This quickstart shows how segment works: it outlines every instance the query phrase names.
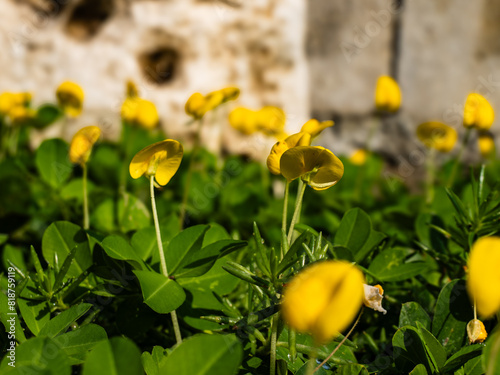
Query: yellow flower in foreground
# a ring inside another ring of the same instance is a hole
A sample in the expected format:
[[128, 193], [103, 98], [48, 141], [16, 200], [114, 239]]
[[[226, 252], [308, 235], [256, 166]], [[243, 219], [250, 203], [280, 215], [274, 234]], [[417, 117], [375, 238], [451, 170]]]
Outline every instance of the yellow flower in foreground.
[[491, 126], [494, 120], [494, 111], [492, 107], [485, 97], [477, 93], [472, 93], [468, 95], [465, 103], [463, 125], [467, 128], [474, 127], [481, 130], [488, 130]]
[[419, 125], [417, 129], [417, 135], [419, 139], [423, 142], [425, 146], [429, 148], [433, 148], [441, 152], [448, 152], [452, 150], [457, 140], [457, 133], [455, 129], [449, 126], [437, 121], [431, 121]]
[[327, 121], [319, 122], [318, 120], [314, 119], [310, 119], [302, 126], [301, 131], [302, 132], [306, 132], [310, 134], [312, 138], [314, 138], [318, 136], [323, 130], [334, 125], [334, 121]]
[[79, 116], [81, 112], [83, 107], [84, 93], [81, 87], [75, 83], [70, 81], [65, 81], [57, 88], [56, 93], [57, 99], [60, 105], [68, 116], [75, 117]]
[[360, 166], [365, 164], [366, 161], [368, 156], [368, 152], [366, 150], [362, 149], [357, 149], [359, 150], [354, 151], [349, 158], [349, 160], [352, 164]]
[[74, 135], [70, 144], [69, 154], [70, 162], [79, 164], [83, 165], [87, 162], [91, 152], [92, 148], [95, 143], [99, 138], [101, 134], [100, 128], [96, 126], [88, 126], [81, 129]]
[[399, 87], [396, 81], [392, 78], [388, 76], [382, 76], [378, 78], [375, 93], [375, 103], [376, 109], [380, 111], [395, 112], [398, 110], [401, 104], [401, 92]]
[[346, 261], [322, 261], [309, 266], [298, 273], [285, 288], [281, 310], [283, 318], [288, 325], [299, 332], [311, 333], [317, 344], [328, 342], [352, 322], [360, 308], [363, 300], [363, 287], [364, 277], [360, 270]]
[[467, 289], [472, 298], [476, 303], [478, 311], [483, 317], [487, 318], [491, 316], [500, 309], [500, 237], [482, 237], [475, 242], [471, 250], [468, 262], [468, 268], [469, 272], [467, 282]]
[[469, 344], [472, 344], [484, 342], [487, 337], [487, 333], [484, 325], [481, 321], [477, 319], [472, 319], [467, 325], [467, 331], [469, 342]]
[[132, 178], [137, 179], [144, 175], [148, 179], [153, 175], [157, 183], [162, 186], [166, 185], [178, 170], [183, 156], [183, 148], [181, 144], [175, 140], [168, 139], [163, 141], [155, 143], [139, 151], [133, 158], [129, 166], [129, 171]]
[[285, 151], [281, 157], [280, 162], [280, 169], [281, 173], [289, 182], [299, 177], [308, 184], [315, 190], [324, 190], [334, 185], [342, 178], [344, 171], [344, 167], [341, 161], [329, 150], [319, 146], [297, 146]]
[[281, 157], [285, 151], [293, 147], [300, 146], [309, 146], [311, 143], [311, 137], [309, 133], [300, 132], [287, 137], [284, 141], [279, 141], [273, 146], [267, 159], [267, 165], [270, 172], [277, 175], [281, 175], [280, 167], [280, 163]]
[[493, 137], [491, 133], [487, 132], [480, 132], [479, 135], [478, 140], [478, 144], [480, 152], [483, 158], [487, 159], [491, 157], [495, 154], [495, 145]]

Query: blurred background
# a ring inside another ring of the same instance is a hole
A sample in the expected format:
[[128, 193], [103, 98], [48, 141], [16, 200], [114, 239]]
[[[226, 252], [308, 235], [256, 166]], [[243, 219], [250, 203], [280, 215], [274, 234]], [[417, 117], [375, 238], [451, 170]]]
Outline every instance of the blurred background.
[[[206, 93], [230, 85], [240, 87], [241, 95], [237, 102], [228, 104], [225, 111], [241, 105], [256, 109], [264, 105], [280, 106], [287, 114], [287, 133], [296, 132], [307, 119], [334, 120], [337, 124], [323, 133], [320, 143], [339, 154], [348, 154], [365, 144], [370, 125], [374, 120], [374, 88], [379, 75], [390, 75], [399, 82], [404, 100], [398, 113], [385, 120], [371, 147], [382, 154], [396, 173], [402, 175], [424, 164], [423, 147], [415, 137], [415, 127], [422, 122], [432, 120], [442, 121], [462, 132], [463, 104], [468, 93], [474, 91], [484, 95], [498, 112], [500, 102], [500, 0], [399, 0], [254, 0], [0, 0], [0, 91], [31, 91], [35, 105], [55, 101], [55, 89], [63, 80], [73, 80], [85, 90], [84, 113], [72, 122], [64, 135], [68, 140], [81, 125], [99, 124], [106, 138], [117, 139], [120, 127], [120, 108], [125, 96], [125, 82], [130, 79], [137, 83], [141, 96], [156, 103], [163, 128], [169, 137], [178, 137], [188, 142], [192, 128], [185, 124], [190, 120], [183, 110], [186, 100], [194, 92]], [[212, 150], [245, 153], [262, 158], [266, 157], [274, 140], [244, 137], [226, 125], [204, 127], [203, 142]], [[49, 128], [40, 133], [39, 138], [57, 135]], [[479, 153], [471, 146], [469, 158], [479, 158]], [[494, 124], [491, 132], [499, 134], [498, 124]], [[217, 113], [222, 119], [228, 113]]]

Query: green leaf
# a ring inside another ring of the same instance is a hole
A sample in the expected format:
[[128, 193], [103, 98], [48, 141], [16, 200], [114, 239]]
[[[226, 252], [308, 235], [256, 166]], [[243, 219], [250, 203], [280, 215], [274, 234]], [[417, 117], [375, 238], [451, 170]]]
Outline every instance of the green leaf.
[[[60, 194], [61, 198], [65, 200], [70, 200], [75, 199], [78, 203], [83, 202], [83, 178], [73, 178], [61, 189]], [[95, 189], [95, 185], [89, 179], [87, 182], [87, 192], [89, 196]]]
[[368, 215], [364, 211], [359, 208], [354, 208], [349, 210], [345, 213], [335, 236], [334, 244], [342, 245], [350, 249], [356, 258], [357, 252], [362, 249], [362, 248], [369, 238], [371, 230], [371, 221]]
[[39, 147], [36, 152], [35, 159], [35, 163], [41, 178], [53, 188], [58, 188], [63, 185], [72, 173], [73, 168], [68, 156], [69, 151], [69, 147], [67, 143], [60, 139], [50, 139], [44, 141]]
[[369, 267], [369, 271], [381, 281], [401, 281], [415, 276], [423, 272], [428, 268], [428, 264], [424, 262], [417, 262], [403, 263], [407, 254], [407, 250], [399, 247], [395, 247], [383, 251], [374, 258]]
[[100, 342], [107, 339], [106, 331], [101, 326], [94, 324], [88, 324], [77, 329], [58, 336], [52, 340], [64, 351], [69, 358], [72, 365], [83, 363], [87, 355], [92, 348]]
[[184, 301], [186, 297], [185, 293], [181, 286], [175, 281], [155, 272], [149, 271], [140, 271], [137, 270], [133, 271], [139, 280], [141, 286], [144, 302], [152, 309], [158, 313], [165, 314], [177, 309]]
[[307, 244], [312, 236], [312, 233], [306, 230], [295, 240], [283, 258], [278, 267], [278, 273], [282, 273], [284, 271], [294, 263], [296, 262], [303, 250], [302, 246], [303, 242]]
[[355, 253], [354, 258], [356, 262], [359, 262], [366, 258], [374, 249], [377, 246], [386, 238], [386, 235], [380, 232], [373, 230], [371, 230], [370, 234], [367, 240], [361, 248], [360, 250]]
[[42, 252], [46, 262], [57, 270], [62, 264], [73, 248], [77, 247], [76, 255], [74, 260], [68, 271], [68, 277], [76, 277], [83, 273], [88, 268], [92, 265], [92, 261], [87, 236], [84, 230], [78, 226], [70, 222], [62, 221], [58, 221], [51, 224], [44, 233], [42, 240]]
[[442, 344], [448, 355], [454, 353], [460, 349], [465, 345], [466, 337], [466, 325], [473, 315], [471, 304], [466, 291], [465, 281], [461, 280], [453, 280], [442, 288], [437, 300], [432, 323], [432, 333], [438, 340]]
[[25, 273], [27, 269], [23, 255], [23, 251], [19, 248], [13, 246], [9, 244], [6, 244], [3, 249], [2, 257], [2, 261], [4, 269], [8, 269], [10, 265], [8, 261], [10, 261], [19, 269]]
[[419, 364], [408, 374], [413, 375], [428, 375], [428, 373], [424, 365], [423, 364]]
[[141, 358], [144, 369], [147, 375], [159, 375], [159, 369], [163, 364], [167, 357], [164, 349], [158, 346], [154, 346], [151, 353], [147, 352], [143, 352]]
[[431, 320], [429, 316], [425, 310], [416, 302], [407, 302], [402, 305], [402, 307], [399, 319], [399, 328], [409, 325], [417, 327], [416, 323], [419, 322], [427, 329], [430, 329], [431, 324]]
[[37, 128], [44, 128], [53, 123], [57, 121], [63, 114], [63, 113], [59, 107], [52, 104], [43, 104], [37, 108], [35, 119]]
[[3, 375], [26, 374], [61, 375], [71, 375], [71, 368], [69, 360], [67, 356], [61, 348], [51, 339], [47, 337], [37, 337], [26, 341], [16, 348], [15, 365], [14, 369], [8, 365], [10, 359], [5, 355], [0, 366], [0, 371]]
[[120, 236], [116, 235], [110, 235], [105, 238], [101, 243], [101, 245], [105, 251], [108, 256], [114, 259], [128, 261], [137, 269], [146, 269], [146, 266], [141, 258], [127, 241], [127, 240]]
[[30, 331], [37, 337], [41, 330], [50, 319], [50, 307], [47, 301], [35, 301], [29, 300], [22, 298], [18, 298], [17, 303], [23, 319]]
[[500, 330], [496, 329], [496, 331], [491, 335], [487, 341], [487, 344], [484, 350], [484, 353], [482, 363], [486, 371], [486, 375], [496, 375], [500, 373]]
[[197, 252], [201, 249], [204, 237], [209, 228], [209, 225], [195, 225], [197, 226], [190, 227], [182, 231], [173, 238], [170, 242], [168, 248], [165, 253], [165, 257], [169, 274], [176, 276], [176, 271], [189, 264], [190, 260], [194, 255]]
[[[368, 375], [369, 373], [365, 366], [358, 364], [350, 364], [346, 365], [340, 365], [334, 373], [336, 375]], [[314, 373], [318, 375], [318, 372]], [[327, 374], [327, 371], [323, 373]]]
[[[295, 374], [296, 375], [307, 375], [308, 373], [308, 367], [309, 365], [307, 360], [299, 369]], [[329, 371], [324, 369], [325, 368], [320, 368], [318, 371], [314, 372], [314, 375], [326, 375], [330, 373]], [[347, 372], [346, 374], [351, 374]]]
[[435, 250], [439, 252], [445, 252], [447, 247], [447, 240], [445, 236], [429, 225], [434, 225], [441, 228], [445, 227], [444, 223], [439, 216], [428, 213], [421, 213], [417, 218], [415, 225], [415, 229], [420, 242], [430, 248]]
[[[11, 325], [8, 321], [10, 319], [14, 316], [9, 314], [18, 314], [14, 311], [9, 309], [9, 302], [8, 298], [5, 294], [0, 292], [0, 321], [3, 325], [6, 333], [10, 331]], [[15, 338], [18, 342], [23, 343], [21, 342], [27, 341], [20, 323], [20, 319], [16, 316], [15, 323]], [[7, 336], [10, 342], [11, 338]]]
[[111, 198], [109, 198], [104, 200], [96, 207], [92, 211], [90, 218], [91, 226], [95, 228], [99, 228], [99, 230], [107, 233], [116, 231], [116, 225], [115, 220], [116, 208], [115, 201]]
[[185, 340], [171, 352], [159, 369], [159, 374], [194, 375], [227, 375], [236, 374], [243, 357], [243, 348], [238, 338], [234, 335], [195, 335]]
[[421, 364], [425, 365], [426, 368], [429, 373], [433, 373], [433, 367], [429, 360], [423, 343], [417, 329], [411, 326], [406, 326], [399, 329], [394, 335], [392, 340], [393, 348], [394, 348], [393, 355], [396, 366], [401, 373], [406, 373], [411, 371], [416, 365]]
[[92, 306], [92, 304], [82, 303], [81, 304], [72, 306], [71, 308], [61, 313], [53, 318], [43, 326], [38, 335], [39, 336], [45, 336], [53, 338], [60, 334], [65, 332], [70, 325], [86, 313]]
[[419, 322], [417, 322], [417, 327], [422, 338], [428, 354], [432, 362], [437, 369], [441, 369], [444, 365], [446, 361], [447, 355], [444, 349], [437, 339]]
[[118, 202], [118, 222], [122, 232], [126, 232], [143, 228], [149, 226], [151, 215], [149, 210], [142, 201], [138, 199], [134, 196], [128, 193], [124, 193], [120, 198]]
[[[484, 358], [484, 356], [478, 356], [466, 362], [463, 368], [464, 368], [465, 375], [483, 375], [485, 374], [485, 370], [484, 370], [486, 366], [483, 363], [482, 358]], [[492, 372], [491, 374], [498, 374], [498, 365], [496, 368], [497, 372]], [[490, 374], [490, 372], [487, 372], [486, 375]], [[498, 356], [497, 358], [497, 364], [498, 362]]]
[[138, 347], [129, 339], [121, 337], [115, 337], [97, 344], [88, 355], [83, 367], [82, 375], [107, 375], [111, 374], [128, 375], [143, 375], [144, 373], [141, 362], [141, 354]]
[[448, 359], [442, 369], [441, 369], [443, 373], [449, 372], [457, 369], [471, 359], [481, 355], [483, 349], [483, 345], [479, 344], [473, 344], [475, 345], [466, 346], [462, 348]]

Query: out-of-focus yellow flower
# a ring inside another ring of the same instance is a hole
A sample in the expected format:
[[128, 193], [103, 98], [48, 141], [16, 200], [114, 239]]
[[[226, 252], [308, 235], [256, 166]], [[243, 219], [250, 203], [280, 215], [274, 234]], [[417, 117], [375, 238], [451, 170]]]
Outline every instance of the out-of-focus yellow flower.
[[74, 135], [70, 144], [69, 157], [71, 162], [79, 164], [83, 166], [88, 160], [93, 146], [99, 138], [101, 134], [100, 128], [96, 126], [88, 126], [81, 129]]
[[238, 97], [240, 92], [238, 88], [234, 87], [228, 87], [222, 89], [211, 92], [205, 96], [200, 93], [195, 93], [190, 96], [185, 105], [185, 112], [189, 115], [196, 119], [200, 119], [209, 111], [214, 109], [220, 105], [227, 102], [227, 101], [234, 100]]
[[468, 262], [468, 271], [467, 288], [469, 293], [476, 304], [479, 312], [483, 317], [487, 318], [491, 316], [500, 309], [500, 237], [482, 237], [475, 242], [471, 250]]
[[377, 110], [381, 111], [392, 112], [396, 112], [399, 108], [401, 104], [401, 92], [399, 87], [396, 81], [392, 78], [388, 76], [380, 76], [378, 79], [375, 92], [375, 105]]
[[230, 125], [235, 129], [241, 132], [246, 135], [252, 134], [258, 131], [256, 117], [256, 112], [247, 108], [242, 107], [238, 107], [231, 111], [228, 118]]
[[494, 111], [491, 105], [486, 98], [481, 95], [477, 93], [470, 93], [467, 98], [465, 103], [463, 125], [467, 128], [474, 127], [480, 130], [488, 130], [491, 126], [494, 120]]
[[284, 141], [279, 141], [273, 146], [267, 159], [267, 165], [270, 172], [276, 175], [281, 175], [280, 166], [280, 159], [284, 152], [293, 147], [300, 146], [309, 146], [311, 143], [311, 137], [309, 133], [300, 132], [287, 137]]
[[433, 121], [420, 124], [417, 129], [417, 135], [419, 139], [423, 142], [425, 146], [429, 148], [433, 148], [441, 152], [448, 152], [452, 150], [457, 140], [457, 133], [455, 129], [449, 126], [437, 121]]
[[129, 166], [129, 171], [132, 178], [137, 179], [144, 175], [148, 179], [153, 175], [157, 183], [162, 186], [166, 185], [174, 175], [178, 169], [182, 160], [183, 154], [183, 147], [177, 140], [168, 139], [163, 141], [155, 143], [139, 151], [133, 158]]
[[290, 182], [295, 179], [300, 177], [305, 182], [315, 190], [324, 190], [333, 186], [342, 178], [344, 171], [344, 167], [341, 161], [329, 150], [319, 146], [297, 146], [285, 151], [281, 157], [280, 162], [280, 170], [282, 175]]
[[364, 305], [377, 311], [382, 312], [384, 315], [388, 312], [382, 307], [381, 303], [383, 299], [384, 289], [379, 285], [371, 286], [364, 283], [364, 296], [363, 301]]
[[349, 158], [349, 160], [352, 164], [360, 166], [365, 164], [368, 156], [368, 152], [366, 150], [362, 149], [357, 149], [359, 150], [354, 151]]
[[34, 118], [35, 116], [35, 112], [33, 109], [20, 105], [13, 107], [9, 112], [9, 116], [13, 124], [21, 124]]
[[281, 310], [283, 318], [288, 325], [299, 332], [311, 333], [318, 345], [329, 341], [352, 322], [361, 306], [364, 294], [363, 290], [364, 276], [356, 267], [346, 261], [322, 261], [309, 266], [298, 273], [285, 288]]
[[9, 115], [10, 117], [10, 113], [14, 108], [23, 107], [27, 107], [31, 100], [31, 94], [27, 92], [14, 93], [10, 92], [5, 92], [0, 95], [0, 114], [5, 115]]
[[487, 333], [484, 325], [483, 322], [477, 319], [472, 319], [467, 325], [467, 332], [469, 341], [469, 345], [470, 344], [480, 343], [485, 341], [487, 337]]
[[256, 112], [256, 128], [263, 133], [270, 136], [275, 136], [283, 133], [285, 128], [286, 118], [285, 112], [280, 108], [273, 106], [265, 106]]
[[126, 96], [127, 98], [131, 98], [138, 97], [139, 95], [138, 89], [134, 82], [130, 80], [129, 79], [126, 83]]
[[483, 158], [488, 159], [494, 155], [495, 153], [495, 146], [494, 139], [491, 133], [483, 131], [479, 133], [478, 140], [478, 144], [480, 152]]
[[84, 92], [81, 87], [77, 84], [73, 82], [69, 81], [65, 81], [57, 87], [56, 93], [57, 99], [59, 104], [67, 115], [71, 117], [75, 117], [79, 116], [82, 111], [84, 98]]
[[155, 105], [151, 102], [147, 100], [137, 97], [133, 97], [129, 98], [126, 98], [122, 106], [121, 111], [121, 116], [123, 120], [131, 124], [148, 129], [152, 129], [156, 127], [159, 121], [158, 113]]
[[310, 119], [302, 126], [301, 131], [302, 132], [306, 132], [310, 134], [312, 138], [314, 138], [318, 136], [323, 130], [334, 125], [334, 121], [327, 121], [319, 122], [318, 120], [314, 119]]

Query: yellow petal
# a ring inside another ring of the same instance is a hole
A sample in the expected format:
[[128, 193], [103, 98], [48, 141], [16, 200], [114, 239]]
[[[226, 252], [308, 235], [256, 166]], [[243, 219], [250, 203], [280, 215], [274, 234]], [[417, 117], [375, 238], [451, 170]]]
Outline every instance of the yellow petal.
[[487, 132], [481, 132], [479, 135], [478, 140], [478, 144], [480, 152], [483, 158], [487, 159], [491, 157], [495, 154], [495, 145], [493, 137], [491, 133]]
[[475, 242], [471, 250], [468, 262], [468, 268], [469, 272], [467, 282], [467, 288], [472, 300], [476, 301], [478, 311], [483, 317], [487, 318], [491, 316], [496, 312], [500, 310], [500, 237], [482, 237]]
[[129, 171], [132, 178], [137, 179], [144, 175], [148, 178], [153, 175], [154, 175], [158, 184], [163, 186], [166, 185], [177, 171], [180, 165], [183, 155], [183, 148], [181, 144], [175, 140], [168, 139], [148, 146], [137, 153], [132, 160], [129, 166]]
[[469, 342], [469, 344], [472, 344], [484, 342], [487, 337], [487, 332], [484, 325], [481, 321], [477, 319], [472, 319], [467, 325], [467, 331]]
[[16, 107], [27, 107], [31, 100], [31, 94], [26, 92], [16, 93], [9, 92], [5, 92], [0, 95], [0, 114], [7, 115]]
[[463, 125], [466, 127], [475, 127], [481, 130], [488, 130], [491, 126], [494, 120], [494, 111], [490, 103], [481, 95], [477, 93], [472, 93], [468, 95], [464, 108], [464, 114]]
[[70, 144], [69, 155], [70, 161], [73, 163], [77, 163], [81, 165], [85, 164], [88, 160], [93, 146], [99, 138], [101, 134], [100, 128], [96, 126], [88, 126], [81, 129], [74, 135]]
[[388, 76], [382, 76], [378, 78], [375, 93], [375, 105], [377, 110], [391, 112], [396, 112], [399, 108], [401, 104], [401, 92], [399, 87], [396, 81], [392, 78]]
[[136, 97], [126, 98], [121, 108], [121, 116], [123, 120], [130, 123], [134, 123], [136, 119], [137, 115], [137, 110], [140, 100], [140, 99]]
[[285, 288], [281, 310], [284, 320], [291, 327], [300, 332], [311, 333], [317, 343], [324, 343], [330, 340], [347, 327], [352, 322], [362, 303], [364, 278], [362, 273], [350, 263], [343, 261], [326, 261], [313, 264], [300, 271]]
[[140, 99], [137, 107], [136, 120], [137, 125], [147, 129], [155, 128], [159, 121], [159, 118], [157, 110], [155, 105], [151, 102], [147, 100]]
[[357, 149], [349, 158], [349, 160], [352, 164], [360, 166], [365, 164], [368, 154], [366, 150], [362, 149]]
[[257, 131], [256, 116], [256, 112], [252, 110], [243, 107], [239, 107], [231, 111], [228, 118], [230, 125], [235, 129], [247, 135], [253, 134]]
[[281, 174], [280, 169], [280, 159], [284, 152], [293, 147], [300, 146], [306, 146], [310, 145], [311, 137], [309, 133], [299, 132], [288, 137], [283, 141], [278, 142], [273, 146], [267, 159], [267, 164], [268, 168], [272, 173], [277, 175]]
[[286, 119], [286, 115], [282, 109], [274, 106], [266, 106], [257, 111], [256, 117], [257, 128], [265, 134], [268, 135], [274, 135], [282, 133], [284, 130]]
[[240, 92], [239, 88], [235, 87], [227, 87], [220, 90], [220, 91], [223, 96], [223, 103], [224, 103], [231, 100], [236, 100], [239, 96]]
[[204, 109], [205, 104], [205, 100], [204, 96], [200, 93], [195, 93], [190, 96], [185, 105], [185, 112], [196, 119], [200, 119], [205, 114]]
[[329, 150], [319, 146], [297, 146], [285, 151], [281, 157], [280, 162], [280, 169], [281, 173], [289, 182], [297, 178], [302, 177], [314, 190], [324, 190], [336, 184], [343, 177], [344, 167], [341, 161]]
[[67, 114], [72, 117], [76, 117], [80, 114], [82, 110], [84, 97], [84, 93], [81, 87], [75, 83], [70, 81], [65, 81], [56, 89], [56, 94], [59, 104]]
[[306, 122], [301, 128], [301, 132], [306, 132], [310, 134], [312, 138], [314, 138], [318, 136], [323, 130], [334, 125], [334, 121], [324, 121], [320, 123], [319, 121], [315, 119], [311, 119]]
[[454, 147], [457, 140], [457, 133], [455, 129], [449, 126], [437, 121], [431, 121], [419, 125], [417, 129], [417, 137], [423, 142], [426, 147], [430, 148], [434, 148], [441, 152], [447, 152], [451, 151]]

